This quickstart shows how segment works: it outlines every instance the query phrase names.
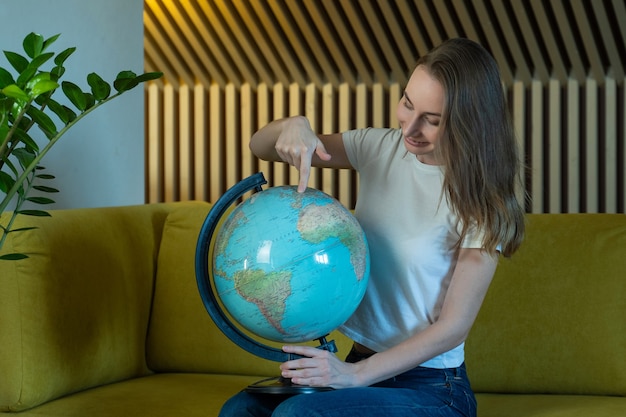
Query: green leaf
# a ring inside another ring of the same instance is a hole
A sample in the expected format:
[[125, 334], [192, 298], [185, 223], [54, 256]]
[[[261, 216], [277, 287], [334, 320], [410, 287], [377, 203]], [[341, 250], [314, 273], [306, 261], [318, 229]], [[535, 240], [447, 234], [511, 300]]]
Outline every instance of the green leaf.
[[72, 104], [78, 108], [81, 112], [85, 110], [87, 106], [87, 101], [85, 95], [82, 91], [77, 85], [72, 83], [68, 81], [64, 81], [62, 84], [62, 88], [64, 93], [72, 103]]
[[39, 147], [35, 141], [29, 136], [27, 132], [20, 128], [17, 128], [14, 133], [16, 138], [20, 140], [25, 146], [27, 150], [35, 154], [39, 153]]
[[31, 79], [27, 85], [27, 90], [30, 89], [31, 96], [35, 98], [50, 91], [52, 91], [59, 87], [58, 83], [50, 79], [50, 73], [44, 73], [46, 72], [38, 74]]
[[46, 179], [51, 180], [49, 179], [54, 179], [57, 178], [53, 175], [49, 174], [39, 174], [35, 177], [42, 179]]
[[39, 191], [51, 193], [55, 193], [59, 192], [59, 190], [51, 187], [48, 187], [39, 185], [35, 185], [33, 188]]
[[96, 101], [101, 101], [109, 97], [111, 90], [111, 86], [105, 81], [96, 73], [90, 73], [87, 78], [88, 84], [90, 85], [92, 93]]
[[51, 80], [42, 80], [33, 86], [31, 93], [33, 97], [37, 97], [41, 95], [57, 89], [60, 85], [56, 82]]
[[44, 197], [29, 197], [25, 200], [38, 204], [43, 204], [41, 205], [47, 204], [51, 204], [55, 203], [55, 201], [51, 199]]
[[15, 180], [8, 174], [6, 172], [0, 171], [0, 191], [1, 191], [6, 194], [13, 186], [15, 184]]
[[62, 67], [64, 62], [66, 61], [69, 56], [73, 54], [76, 50], [76, 47], [72, 47], [65, 50], [58, 54], [54, 60], [54, 62], [57, 66]]
[[43, 54], [38, 56], [32, 60], [24, 71], [20, 75], [18, 78], [17, 83], [20, 86], [25, 86], [29, 81], [38, 71], [40, 66], [50, 59], [55, 54], [51, 53], [46, 53], [48, 54]]
[[65, 68], [62, 66], [55, 66], [51, 71], [51, 79], [55, 81], [57, 81], [62, 77], [65, 72]]
[[26, 36], [23, 42], [23, 46], [24, 50], [30, 58], [34, 58], [42, 53], [43, 50], [44, 40], [43, 36], [32, 32]]
[[13, 261], [20, 260], [28, 258], [28, 256], [24, 254], [18, 253], [11, 253], [9, 254], [1, 255], [0, 258], [0, 260], [6, 260]]
[[47, 105], [50, 110], [57, 115], [61, 121], [65, 124], [69, 123], [70, 119], [70, 116], [67, 111], [67, 107], [62, 105], [56, 101], [50, 98], [47, 102]]
[[96, 101], [92, 93], [83, 93], [85, 94], [86, 104], [86, 110], [91, 108], [95, 105]]
[[42, 50], [46, 51], [45, 50], [60, 37], [60, 34], [56, 34], [45, 40], [43, 46]]
[[22, 73], [28, 66], [29, 62], [26, 58], [16, 53], [8, 51], [4, 51], [5, 56], [11, 65], [18, 73]]
[[2, 89], [2, 92], [5, 96], [13, 98], [19, 100], [24, 103], [28, 102], [30, 98], [29, 97], [22, 89], [15, 84], [12, 84], [7, 86]]
[[0, 89], [1, 89], [11, 84], [15, 84], [15, 82], [11, 74], [5, 69], [1, 67], [0, 68]]
[[[14, 99], [0, 96], [0, 114], [4, 115], [9, 113], [13, 107]], [[6, 133], [5, 133], [0, 136], [4, 138]], [[0, 88], [0, 93], [1, 95], [2, 91]]]
[[16, 148], [18, 149], [14, 149], [13, 154], [18, 160], [23, 169], [27, 167], [31, 164], [35, 157], [34, 153], [33, 153], [25, 148]]
[[119, 92], [124, 92], [130, 90], [138, 85], [137, 77], [135, 73], [131, 71], [122, 71], [117, 75], [116, 79], [113, 84], [115, 89]]
[[50, 117], [42, 111], [34, 107], [30, 107], [27, 111], [27, 114], [31, 116], [31, 117], [42, 131], [43, 131], [50, 140], [58, 133], [56, 126]]
[[41, 210], [36, 210], [30, 209], [28, 210], [20, 210], [16, 212], [19, 214], [32, 216], [41, 217], [51, 217], [51, 216], [48, 212]]
[[[27, 101], [19, 100], [14, 100], [12, 104], [12, 106], [11, 113], [15, 121], [17, 119], [22, 112], [24, 108], [24, 107], [27, 103]], [[28, 121], [24, 119], [26, 119], [26, 117], [24, 117], [20, 122], [20, 126], [26, 125]]]
[[148, 72], [150, 73], [145, 73], [136, 77], [136, 80], [140, 83], [157, 79], [162, 77], [164, 73], [160, 72]]

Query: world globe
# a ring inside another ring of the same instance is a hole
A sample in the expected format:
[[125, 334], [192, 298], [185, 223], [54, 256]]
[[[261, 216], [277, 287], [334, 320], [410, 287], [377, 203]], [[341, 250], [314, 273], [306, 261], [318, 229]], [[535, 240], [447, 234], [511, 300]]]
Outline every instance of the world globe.
[[320, 338], [343, 324], [356, 309], [365, 292], [369, 270], [367, 243], [360, 225], [348, 210], [335, 199], [320, 191], [310, 188], [300, 194], [294, 186], [280, 186], [255, 194], [234, 209], [217, 235], [213, 260], [213, 274], [218, 297], [232, 316], [244, 327], [255, 334], [269, 340], [291, 343], [304, 342]]
[[[240, 327], [261, 338], [281, 343], [299, 343], [318, 339], [322, 344], [321, 348], [335, 351], [333, 342], [326, 346], [325, 336], [345, 322], [354, 312], [364, 296], [369, 278], [370, 262], [367, 240], [359, 223], [349, 210], [334, 198], [318, 190], [310, 188], [300, 194], [295, 186], [280, 186], [262, 190], [261, 185], [266, 183], [262, 173], [258, 173], [233, 186], [213, 205], [201, 229], [196, 250], [196, 274], [199, 290], [207, 311], [219, 328], [236, 344], [249, 352], [270, 360], [283, 361], [294, 358], [280, 350], [266, 345], [243, 332]], [[228, 209], [249, 190], [257, 190], [228, 213]], [[213, 252], [209, 257], [211, 241]]]

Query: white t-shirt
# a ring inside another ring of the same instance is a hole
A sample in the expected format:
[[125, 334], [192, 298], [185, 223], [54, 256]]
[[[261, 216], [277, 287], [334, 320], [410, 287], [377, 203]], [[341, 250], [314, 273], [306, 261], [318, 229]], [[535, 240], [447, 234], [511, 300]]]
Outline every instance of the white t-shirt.
[[[457, 259], [457, 252], [454, 247], [459, 238], [456, 217], [450, 210], [442, 192], [443, 174], [442, 167], [422, 163], [404, 147], [401, 131], [397, 129], [367, 129], [344, 132], [343, 139], [348, 158], [360, 175], [358, 198], [354, 213], [367, 235], [371, 258], [370, 281], [364, 298], [354, 315], [339, 330], [357, 342], [375, 351], [382, 351], [396, 345], [428, 327], [438, 319]], [[464, 360], [464, 344], [423, 363], [422, 367], [447, 368], [460, 366]], [[480, 237], [468, 236], [460, 246], [466, 248], [481, 248]]]

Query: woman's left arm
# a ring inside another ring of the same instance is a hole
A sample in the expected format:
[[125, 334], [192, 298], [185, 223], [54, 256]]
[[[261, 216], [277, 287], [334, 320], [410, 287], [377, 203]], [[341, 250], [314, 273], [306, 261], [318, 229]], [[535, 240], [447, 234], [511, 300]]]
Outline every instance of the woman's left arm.
[[386, 379], [411, 369], [428, 360], [457, 346], [466, 339], [479, 311], [497, 266], [497, 258], [479, 249], [461, 249], [459, 256], [438, 320], [426, 329], [394, 347], [355, 364], [345, 363], [329, 352], [310, 347], [298, 346], [285, 346], [284, 351], [310, 357], [287, 362], [281, 365], [282, 375], [297, 384], [323, 386], [331, 386], [335, 388], [344, 388], [354, 386], [366, 386]]

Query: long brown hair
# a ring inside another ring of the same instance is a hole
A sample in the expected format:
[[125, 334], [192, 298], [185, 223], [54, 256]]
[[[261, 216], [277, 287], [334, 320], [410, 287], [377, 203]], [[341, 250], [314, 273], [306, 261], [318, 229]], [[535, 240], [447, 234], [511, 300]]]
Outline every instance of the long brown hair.
[[519, 248], [524, 236], [524, 212], [516, 195], [520, 181], [520, 162], [517, 142], [504, 95], [503, 86], [497, 65], [490, 53], [477, 43], [465, 38], [457, 38], [446, 41], [418, 60], [418, 65], [423, 65], [430, 74], [441, 83], [445, 92], [445, 100], [441, 123], [440, 156], [445, 168], [444, 193], [452, 209], [459, 216], [461, 235], [459, 243], [473, 227], [484, 232], [482, 247], [488, 252], [494, 255], [499, 244], [502, 255], [509, 257]]

